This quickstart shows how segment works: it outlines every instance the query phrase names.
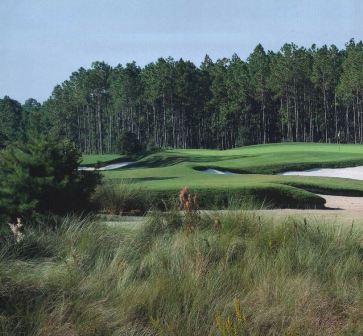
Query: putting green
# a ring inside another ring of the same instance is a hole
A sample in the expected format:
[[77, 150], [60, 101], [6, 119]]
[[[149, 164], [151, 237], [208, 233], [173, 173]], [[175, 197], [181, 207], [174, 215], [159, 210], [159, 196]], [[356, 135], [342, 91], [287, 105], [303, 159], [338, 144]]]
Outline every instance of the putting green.
[[[249, 146], [224, 151], [216, 150], [191, 149], [165, 150], [143, 157], [132, 166], [113, 171], [104, 172], [105, 179], [117, 183], [124, 180], [129, 181], [146, 188], [151, 192], [175, 192], [186, 185], [194, 190], [215, 195], [225, 193], [231, 193], [239, 195], [257, 195], [257, 198], [264, 198], [280, 206], [321, 207], [324, 201], [313, 193], [354, 196], [363, 196], [363, 181], [347, 179], [323, 177], [293, 176], [283, 176], [274, 174], [290, 170], [302, 170], [318, 167], [345, 167], [363, 165], [363, 145], [347, 145], [304, 143], [286, 143]], [[241, 173], [237, 175], [220, 175], [210, 174], [200, 171], [207, 168], [213, 168]], [[92, 164], [92, 158], [85, 155], [85, 162]]]

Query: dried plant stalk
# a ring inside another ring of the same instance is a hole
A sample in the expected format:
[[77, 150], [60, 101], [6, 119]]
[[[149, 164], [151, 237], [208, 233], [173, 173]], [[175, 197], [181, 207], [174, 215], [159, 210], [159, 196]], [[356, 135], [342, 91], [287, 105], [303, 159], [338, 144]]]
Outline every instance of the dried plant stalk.
[[10, 228], [14, 235], [15, 241], [18, 243], [22, 241], [24, 237], [24, 235], [21, 231], [21, 230], [23, 226], [20, 216], [19, 218], [18, 216], [17, 221], [15, 224], [9, 223], [7, 224], [11, 227]]

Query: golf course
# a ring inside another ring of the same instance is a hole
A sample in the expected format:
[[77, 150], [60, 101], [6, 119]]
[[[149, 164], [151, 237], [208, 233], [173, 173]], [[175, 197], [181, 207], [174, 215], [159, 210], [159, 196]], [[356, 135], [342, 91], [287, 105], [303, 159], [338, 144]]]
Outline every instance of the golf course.
[[[102, 172], [105, 180], [115, 185], [127, 182], [136, 187], [144, 189], [149, 193], [161, 195], [176, 194], [183, 186], [187, 186], [192, 190], [200, 194], [203, 206], [209, 208], [215, 201], [220, 205], [224, 195], [239, 197], [248, 196], [264, 202], [268, 205], [276, 207], [323, 208], [326, 200], [316, 194], [351, 196], [363, 196], [363, 181], [346, 178], [307, 176], [285, 176], [279, 174], [289, 171], [303, 171], [315, 168], [330, 168], [353, 167], [363, 165], [363, 146], [350, 144], [288, 143], [273, 144], [248, 146], [227, 150], [188, 149], [164, 150], [134, 158], [129, 158], [110, 154], [106, 155], [84, 155], [82, 164], [103, 166], [110, 163], [127, 161], [133, 163], [121, 168]], [[217, 171], [221, 174], [214, 174], [207, 171]]]
[[363, 1], [223, 1], [83, 1], [20, 1], [0, 0], [1, 51], [0, 112], [0, 336], [363, 336], [363, 27], [362, 23]]

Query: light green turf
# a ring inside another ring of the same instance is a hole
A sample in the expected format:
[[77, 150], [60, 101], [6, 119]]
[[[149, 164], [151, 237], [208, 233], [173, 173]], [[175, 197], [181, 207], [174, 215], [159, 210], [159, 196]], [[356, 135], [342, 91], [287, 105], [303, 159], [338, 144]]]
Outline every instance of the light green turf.
[[[122, 168], [118, 170], [104, 172], [105, 178], [116, 181], [125, 179], [153, 190], [176, 190], [186, 185], [192, 188], [221, 190], [231, 189], [235, 190], [255, 187], [268, 189], [272, 187], [290, 188], [294, 190], [299, 189], [330, 194], [355, 195], [363, 195], [363, 181], [359, 181], [347, 179], [298, 176], [281, 176], [272, 174], [289, 170], [302, 170], [315, 167], [342, 167], [363, 165], [363, 145], [347, 145], [304, 143], [287, 143], [249, 146], [225, 151], [215, 150], [188, 149], [166, 150], [147, 156], [138, 161], [134, 166]], [[196, 170], [209, 167], [234, 170], [243, 173], [238, 175], [219, 175], [209, 174]]]
[[88, 155], [83, 155], [81, 164], [88, 165], [97, 164], [98, 162], [103, 163], [104, 163], [120, 159], [122, 159], [122, 156], [118, 154], [92, 154]]

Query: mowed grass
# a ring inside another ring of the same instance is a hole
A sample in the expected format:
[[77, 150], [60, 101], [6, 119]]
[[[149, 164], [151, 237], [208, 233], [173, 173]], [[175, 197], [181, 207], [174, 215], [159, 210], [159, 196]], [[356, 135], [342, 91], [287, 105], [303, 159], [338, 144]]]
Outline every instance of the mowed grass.
[[[88, 219], [66, 218], [61, 226], [55, 230], [26, 230], [23, 242], [17, 245], [10, 239], [0, 246], [0, 333], [7, 335], [68, 335], [91, 336], [131, 335], [135, 336], [174, 335], [184, 336], [287, 335], [363, 335], [363, 281], [361, 233], [358, 229], [292, 219], [276, 224], [253, 213], [242, 211], [216, 217], [193, 217], [194, 230], [187, 232], [182, 215], [176, 212], [170, 211], [165, 213], [154, 213], [153, 217], [136, 230], [129, 230], [124, 226], [103, 225]], [[220, 225], [215, 225], [217, 217]]]
[[92, 154], [88, 155], [83, 155], [82, 158], [81, 164], [84, 165], [91, 165], [99, 163], [103, 163], [112, 162], [116, 160], [120, 160], [124, 157], [122, 155], [116, 154]]
[[[294, 206], [321, 207], [324, 201], [313, 193], [321, 193], [341, 195], [363, 196], [363, 181], [346, 179], [297, 176], [287, 176], [273, 175], [281, 172], [291, 170], [302, 170], [317, 167], [342, 167], [363, 165], [363, 145], [347, 145], [304, 143], [286, 143], [284, 144], [274, 144], [250, 146], [225, 151], [196, 149], [188, 150], [164, 150], [144, 157], [131, 166], [114, 171], [103, 172], [106, 180], [111, 180], [115, 183], [130, 181], [152, 192], [174, 193], [185, 185], [192, 189], [205, 194], [209, 193], [214, 195], [232, 193], [236, 195], [255, 195], [259, 198], [276, 203], [280, 206]], [[208, 174], [201, 171], [206, 168], [226, 169], [241, 174], [235, 175], [220, 175]]]

